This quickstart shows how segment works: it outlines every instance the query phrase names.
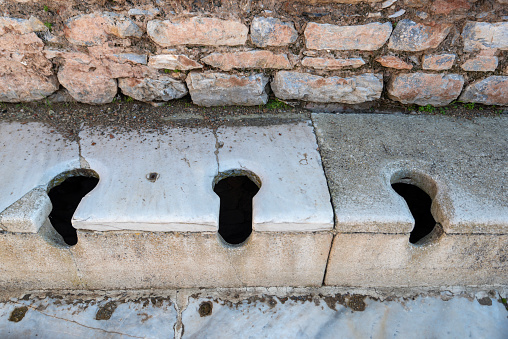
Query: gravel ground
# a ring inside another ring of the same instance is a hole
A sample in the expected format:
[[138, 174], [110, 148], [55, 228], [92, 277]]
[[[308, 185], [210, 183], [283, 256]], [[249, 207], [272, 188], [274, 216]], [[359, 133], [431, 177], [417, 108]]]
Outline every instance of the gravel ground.
[[496, 116], [508, 113], [508, 108], [504, 107], [454, 103], [444, 108], [409, 106], [398, 105], [391, 102], [384, 102], [368, 103], [354, 106], [338, 104], [288, 103], [272, 99], [264, 106], [243, 107], [239, 106], [209, 107], [202, 107], [192, 104], [189, 97], [162, 104], [152, 104], [134, 101], [130, 98], [118, 96], [113, 103], [97, 106], [78, 103], [58, 103], [40, 102], [16, 104], [0, 103], [0, 121], [41, 122], [50, 126], [67, 138], [75, 140], [83, 126], [96, 126], [112, 128], [117, 131], [128, 130], [147, 130], [154, 131], [169, 127], [202, 127], [214, 129], [223, 125], [260, 125], [273, 124], [310, 119], [310, 112], [353, 113], [362, 113], [383, 114], [390, 113], [440, 115], [458, 116], [467, 119], [483, 116]]

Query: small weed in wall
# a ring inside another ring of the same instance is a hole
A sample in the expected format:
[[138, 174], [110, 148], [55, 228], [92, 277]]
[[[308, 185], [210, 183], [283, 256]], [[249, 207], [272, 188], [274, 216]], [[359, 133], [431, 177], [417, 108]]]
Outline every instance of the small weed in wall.
[[418, 109], [418, 111], [423, 112], [429, 113], [433, 114], [436, 109], [436, 108], [429, 104], [425, 106], [420, 106]]
[[49, 7], [46, 5], [45, 4], [43, 8], [44, 12], [49, 12]]
[[52, 28], [52, 23], [48, 22], [45, 22], [44, 24], [51, 32]]
[[267, 102], [266, 107], [267, 108], [271, 110], [287, 108], [289, 105], [277, 99], [271, 99]]

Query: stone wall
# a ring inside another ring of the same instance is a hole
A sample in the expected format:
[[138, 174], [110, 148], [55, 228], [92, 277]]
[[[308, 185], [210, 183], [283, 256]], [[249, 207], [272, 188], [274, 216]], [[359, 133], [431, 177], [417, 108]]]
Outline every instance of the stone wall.
[[367, 0], [317, 0], [311, 1], [233, 0], [113, 0], [0, 0], [0, 102], [25, 102], [41, 100], [71, 100], [89, 104], [110, 103], [118, 93], [146, 102], [168, 101], [190, 95], [195, 104], [205, 106], [228, 105], [266, 105], [270, 94], [283, 101], [358, 104], [387, 98], [405, 104], [444, 106], [455, 100], [492, 105], [508, 105], [508, 0]]

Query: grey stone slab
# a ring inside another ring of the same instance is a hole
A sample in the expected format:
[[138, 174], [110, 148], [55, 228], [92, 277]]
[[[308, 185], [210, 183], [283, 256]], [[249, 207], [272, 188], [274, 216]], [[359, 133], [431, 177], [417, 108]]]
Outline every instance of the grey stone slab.
[[441, 223], [446, 233], [473, 233], [506, 234], [508, 230], [508, 191], [506, 187], [508, 180], [508, 119], [504, 117], [476, 118], [471, 120], [440, 116], [420, 116], [355, 114], [347, 115], [313, 114], [319, 144], [336, 214], [336, 229], [342, 232], [408, 233], [412, 230], [414, 221], [405, 202], [391, 187], [391, 183], [403, 180], [413, 183], [425, 190], [433, 199], [432, 212], [437, 222]]
[[[445, 301], [438, 297], [420, 297], [403, 301], [378, 301], [360, 296], [356, 296], [356, 304], [354, 298], [343, 296], [345, 305], [338, 303], [334, 297], [324, 297], [310, 296], [283, 298], [261, 296], [232, 303], [226, 299], [202, 297], [198, 298], [190, 298], [189, 303], [182, 315], [184, 330], [182, 338], [338, 338], [490, 338], [504, 339], [508, 330], [507, 312], [502, 304], [489, 298], [483, 300], [492, 302], [492, 306], [482, 306], [478, 301], [458, 297]], [[198, 309], [204, 302], [212, 306], [210, 315], [202, 317]], [[353, 307], [346, 307], [347, 303]]]

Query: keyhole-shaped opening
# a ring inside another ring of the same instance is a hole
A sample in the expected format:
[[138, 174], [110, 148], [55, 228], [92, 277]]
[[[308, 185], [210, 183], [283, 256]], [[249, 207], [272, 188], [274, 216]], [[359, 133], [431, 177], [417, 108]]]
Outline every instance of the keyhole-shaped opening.
[[400, 196], [404, 198], [415, 221], [415, 225], [410, 235], [409, 242], [413, 244], [421, 244], [432, 235], [438, 232], [437, 227], [439, 228], [431, 212], [432, 199], [425, 191], [414, 185], [407, 183], [393, 183], [392, 187]]
[[52, 188], [49, 190], [48, 195], [52, 203], [53, 208], [49, 216], [49, 220], [56, 231], [60, 234], [67, 245], [71, 246], [76, 245], [78, 241], [76, 229], [72, 226], [72, 217], [83, 197], [95, 188], [99, 180], [97, 175], [94, 171], [88, 170], [77, 170], [70, 172], [64, 173], [53, 180]]
[[218, 232], [224, 241], [229, 244], [235, 245], [243, 243], [249, 237], [252, 232], [252, 200], [259, 190], [260, 182], [258, 178], [254, 175], [243, 171], [228, 171], [230, 172], [220, 174], [216, 179], [214, 191], [220, 198], [219, 225], [219, 230]]

